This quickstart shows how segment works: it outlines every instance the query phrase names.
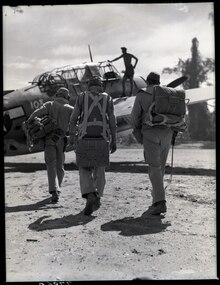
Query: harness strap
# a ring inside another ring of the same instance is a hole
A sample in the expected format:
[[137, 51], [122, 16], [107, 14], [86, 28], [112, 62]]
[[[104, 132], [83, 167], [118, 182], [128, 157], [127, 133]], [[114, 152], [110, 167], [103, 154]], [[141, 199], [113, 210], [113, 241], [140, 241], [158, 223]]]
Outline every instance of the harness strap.
[[[102, 131], [101, 135], [107, 140], [107, 135], [106, 137], [107, 129], [106, 113], [107, 103], [107, 96], [95, 96], [90, 92], [84, 92], [84, 113], [83, 120], [81, 124], [79, 124], [79, 139], [80, 139], [87, 134], [87, 130], [86, 132], [88, 126], [102, 126]], [[102, 121], [97, 121], [95, 117], [92, 122], [88, 122], [88, 119], [92, 112], [94, 108], [94, 107], [98, 107], [102, 117]], [[92, 103], [89, 108], [89, 96], [93, 101]], [[103, 106], [101, 106], [100, 102], [103, 98]]]

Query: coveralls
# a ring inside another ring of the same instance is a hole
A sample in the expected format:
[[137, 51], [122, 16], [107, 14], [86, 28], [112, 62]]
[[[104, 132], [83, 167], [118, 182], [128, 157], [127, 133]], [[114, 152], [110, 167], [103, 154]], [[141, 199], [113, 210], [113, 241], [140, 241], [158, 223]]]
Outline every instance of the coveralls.
[[[101, 197], [103, 196], [103, 193], [106, 182], [105, 175], [105, 167], [101, 166], [96, 167], [79, 167], [80, 186], [82, 197], [86, 198], [87, 194], [95, 192], [98, 192], [98, 196]], [[77, 124], [83, 119], [84, 105], [84, 95], [82, 92], [77, 98], [75, 106], [70, 121], [70, 134], [74, 134], [76, 130]], [[105, 93], [107, 96], [106, 117], [112, 139], [112, 140], [116, 140], [116, 119], [114, 114], [114, 110], [112, 98], [107, 94]], [[95, 137], [100, 137], [100, 128], [103, 128], [99, 126], [92, 126], [87, 128], [88, 131], [86, 137], [94, 138]], [[95, 96], [103, 96], [102, 93]]]
[[29, 118], [29, 120], [38, 117], [42, 117], [46, 115], [50, 115], [56, 121], [57, 127], [57, 131], [45, 137], [45, 143], [44, 156], [47, 169], [49, 192], [51, 194], [54, 192], [60, 193], [60, 189], [64, 176], [65, 146], [66, 148], [66, 134], [68, 130], [70, 117], [74, 108], [68, 104], [68, 100], [64, 98], [60, 97], [55, 97], [54, 101], [49, 101], [45, 103], [38, 109], [33, 112]]
[[137, 93], [131, 115], [131, 122], [134, 129], [140, 132], [140, 137], [141, 135], [143, 140], [142, 142], [144, 147], [145, 159], [149, 166], [148, 169], [149, 177], [152, 185], [152, 189], [151, 193], [153, 202], [152, 204], [161, 201], [165, 200], [164, 178], [165, 168], [167, 158], [171, 144], [171, 141], [173, 133], [171, 129], [167, 127], [163, 126], [156, 126], [150, 127], [145, 124], [146, 120], [148, 117], [148, 111], [152, 101], [153, 85], [146, 86], [146, 93], [143, 89]]

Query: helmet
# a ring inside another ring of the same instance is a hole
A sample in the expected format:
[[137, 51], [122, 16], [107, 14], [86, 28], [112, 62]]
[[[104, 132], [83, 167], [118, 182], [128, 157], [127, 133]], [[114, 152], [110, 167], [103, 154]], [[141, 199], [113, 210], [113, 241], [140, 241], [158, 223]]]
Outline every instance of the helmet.
[[70, 99], [69, 90], [66, 88], [62, 87], [60, 88], [59, 88], [55, 95], [57, 97], [62, 97], [68, 100]]
[[158, 73], [154, 72], [150, 72], [149, 75], [148, 75], [146, 80], [152, 80], [158, 82], [160, 85], [160, 75]]
[[89, 79], [88, 83], [88, 87], [94, 86], [98, 86], [102, 87], [103, 86], [103, 82], [101, 77], [97, 76], [92, 77], [91, 79]]

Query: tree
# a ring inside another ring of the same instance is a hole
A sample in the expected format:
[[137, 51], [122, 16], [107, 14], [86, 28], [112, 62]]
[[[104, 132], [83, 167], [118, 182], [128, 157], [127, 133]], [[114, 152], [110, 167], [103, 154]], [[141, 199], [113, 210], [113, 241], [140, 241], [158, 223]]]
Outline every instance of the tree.
[[[198, 50], [199, 42], [196, 38], [192, 38], [192, 45], [191, 50], [192, 58], [185, 60], [179, 59], [178, 64], [173, 68], [164, 68], [162, 73], [180, 73], [183, 75], [187, 75], [189, 79], [183, 84], [184, 89], [199, 88], [201, 83], [205, 82], [209, 85], [208, 79], [208, 75], [210, 72], [214, 72], [215, 68], [214, 64], [214, 60], [210, 58], [202, 59], [200, 54]], [[189, 134], [191, 139], [196, 140], [210, 140], [211, 120], [210, 113], [207, 106], [207, 102], [203, 102], [188, 106], [189, 116], [189, 124], [188, 128]]]

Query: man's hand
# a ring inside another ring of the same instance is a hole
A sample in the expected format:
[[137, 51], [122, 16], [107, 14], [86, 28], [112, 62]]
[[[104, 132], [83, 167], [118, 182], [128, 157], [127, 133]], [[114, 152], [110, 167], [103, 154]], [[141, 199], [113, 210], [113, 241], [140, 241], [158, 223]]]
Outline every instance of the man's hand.
[[116, 141], [111, 141], [110, 146], [110, 153], [114, 153], [117, 149]]
[[141, 130], [142, 129], [134, 129], [132, 133], [133, 133], [134, 136], [138, 143], [143, 144], [143, 136]]
[[76, 149], [76, 140], [75, 135], [70, 135], [68, 138], [68, 146], [73, 146], [74, 150]]

